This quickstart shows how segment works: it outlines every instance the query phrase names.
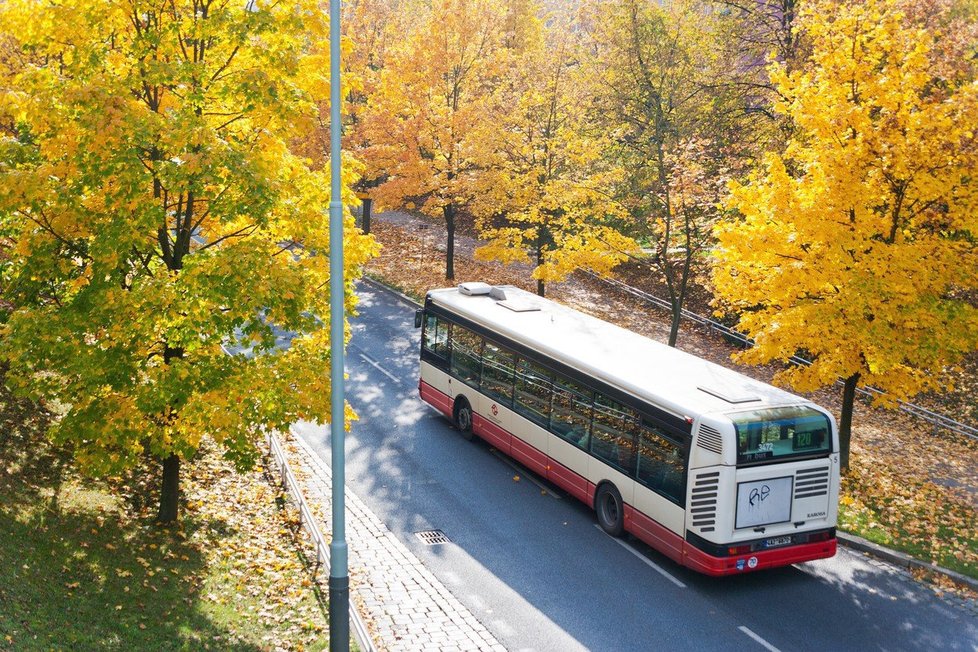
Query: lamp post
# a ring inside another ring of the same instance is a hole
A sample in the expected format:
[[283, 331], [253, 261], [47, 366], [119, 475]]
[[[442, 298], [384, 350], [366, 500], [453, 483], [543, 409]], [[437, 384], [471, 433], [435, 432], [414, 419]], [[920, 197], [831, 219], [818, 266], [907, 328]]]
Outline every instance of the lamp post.
[[330, 546], [329, 606], [330, 652], [349, 652], [349, 593], [348, 552], [345, 537], [345, 473], [344, 310], [343, 231], [343, 206], [341, 194], [341, 149], [340, 14], [341, 0], [330, 0], [330, 145], [331, 193], [329, 209], [330, 255], [330, 338], [331, 404], [332, 535]]

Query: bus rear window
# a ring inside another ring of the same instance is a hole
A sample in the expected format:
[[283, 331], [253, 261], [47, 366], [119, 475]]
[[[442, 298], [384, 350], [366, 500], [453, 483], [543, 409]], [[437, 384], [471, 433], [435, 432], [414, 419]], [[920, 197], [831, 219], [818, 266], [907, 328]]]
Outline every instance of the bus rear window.
[[737, 464], [750, 464], [789, 458], [825, 454], [831, 450], [830, 424], [828, 418], [816, 410], [806, 407], [788, 407], [758, 410], [731, 415], [737, 431]]

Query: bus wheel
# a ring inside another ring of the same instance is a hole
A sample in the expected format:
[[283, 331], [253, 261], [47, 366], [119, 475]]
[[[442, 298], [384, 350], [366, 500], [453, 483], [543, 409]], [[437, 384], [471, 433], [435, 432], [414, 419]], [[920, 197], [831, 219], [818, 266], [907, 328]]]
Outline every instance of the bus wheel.
[[455, 400], [454, 413], [454, 421], [455, 425], [464, 439], [471, 440], [473, 436], [472, 427], [473, 420], [472, 415], [472, 410], [469, 403], [465, 398], [461, 396]]
[[608, 534], [615, 537], [622, 536], [624, 529], [624, 507], [620, 493], [612, 483], [604, 483], [598, 489], [595, 496], [595, 509], [600, 527]]

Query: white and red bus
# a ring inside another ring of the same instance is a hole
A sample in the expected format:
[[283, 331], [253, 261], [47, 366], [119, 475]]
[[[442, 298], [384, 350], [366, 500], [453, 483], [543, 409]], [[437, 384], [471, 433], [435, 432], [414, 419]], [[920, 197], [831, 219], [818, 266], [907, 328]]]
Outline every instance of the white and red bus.
[[630, 533], [684, 566], [711, 575], [725, 575], [829, 557], [835, 555], [839, 473], [838, 436], [833, 416], [810, 401], [517, 288], [465, 282], [457, 288], [429, 291], [415, 324], [423, 328], [419, 388], [422, 399], [444, 413], [467, 438], [476, 435], [595, 509], [599, 525], [612, 536]]

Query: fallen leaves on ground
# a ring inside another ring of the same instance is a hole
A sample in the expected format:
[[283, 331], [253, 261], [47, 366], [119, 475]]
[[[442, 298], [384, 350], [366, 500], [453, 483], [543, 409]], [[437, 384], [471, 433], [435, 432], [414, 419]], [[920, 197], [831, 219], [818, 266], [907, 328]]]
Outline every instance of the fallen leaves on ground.
[[196, 457], [182, 465], [183, 512], [179, 523], [167, 528], [154, 523], [159, 467], [152, 463], [128, 477], [105, 482], [79, 476], [66, 449], [50, 444], [42, 434], [51, 417], [38, 406], [12, 398], [4, 387], [0, 369], [0, 605], [0, 647], [16, 649], [97, 649], [110, 642], [119, 649], [183, 649], [316, 650], [327, 646], [327, 622], [319, 588], [311, 581], [310, 565], [293, 538], [293, 516], [280, 506], [278, 488], [269, 483], [261, 469], [239, 474], [207, 440]]

